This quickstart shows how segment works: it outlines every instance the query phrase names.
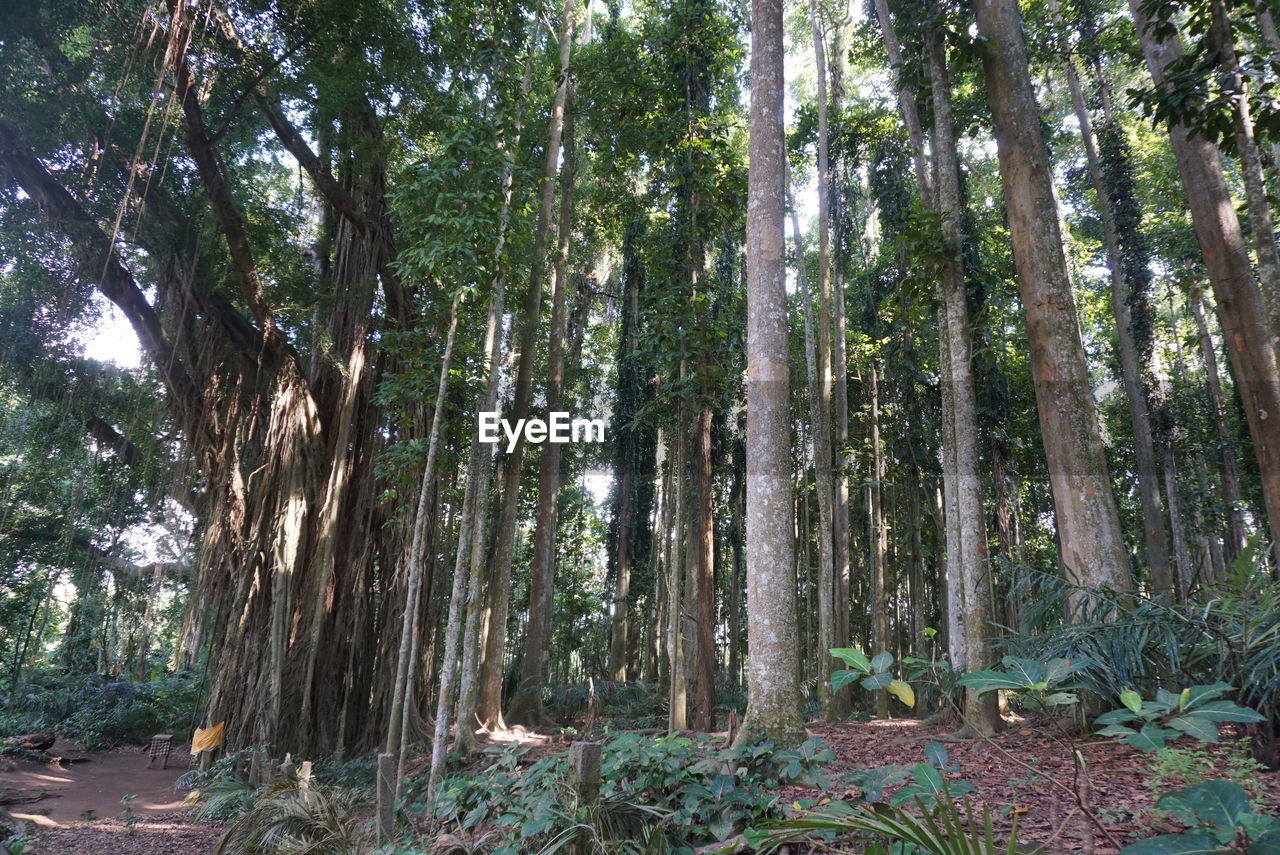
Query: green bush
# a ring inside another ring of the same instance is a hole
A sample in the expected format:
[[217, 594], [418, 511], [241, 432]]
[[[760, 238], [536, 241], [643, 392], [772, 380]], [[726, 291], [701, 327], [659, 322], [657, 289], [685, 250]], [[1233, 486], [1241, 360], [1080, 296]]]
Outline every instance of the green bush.
[[[825, 786], [821, 766], [835, 758], [831, 750], [814, 738], [795, 749], [780, 750], [766, 741], [736, 749], [716, 749], [706, 737], [667, 736], [656, 738], [623, 733], [603, 744], [601, 799], [595, 804], [581, 805], [566, 785], [566, 755], [546, 756], [525, 767], [521, 762], [524, 749], [509, 748], [493, 752], [494, 762], [479, 773], [448, 779], [434, 803], [425, 807], [436, 820], [467, 836], [498, 828], [506, 835], [497, 853], [570, 851], [581, 852], [661, 852], [727, 838], [754, 823], [780, 816], [777, 788], [788, 783]], [[414, 802], [419, 781], [410, 784], [409, 801]]]
[[28, 673], [15, 696], [3, 699], [5, 711], [0, 717], [0, 737], [52, 730], [91, 749], [129, 742], [144, 742], [156, 733], [170, 733], [178, 740], [190, 736], [192, 712], [200, 689], [197, 676], [189, 672], [182, 672], [154, 681], [137, 683], [94, 675], [67, 675], [52, 668]]

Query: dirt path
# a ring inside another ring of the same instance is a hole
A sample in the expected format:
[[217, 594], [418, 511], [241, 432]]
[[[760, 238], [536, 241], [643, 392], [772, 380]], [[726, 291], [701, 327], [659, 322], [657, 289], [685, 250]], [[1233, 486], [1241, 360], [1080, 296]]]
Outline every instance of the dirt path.
[[[36, 841], [29, 852], [65, 855], [198, 855], [212, 851], [219, 832], [216, 828], [190, 823], [180, 793], [174, 790], [174, 782], [187, 768], [186, 746], [176, 746], [167, 769], [147, 768], [147, 756], [141, 749], [126, 749], [109, 752], [81, 752], [73, 745], [59, 742], [50, 753], [67, 759], [63, 763], [44, 765], [19, 760], [11, 771], [0, 772], [0, 789], [19, 796], [45, 795], [41, 800], [9, 807], [11, 816], [26, 823]], [[134, 795], [131, 806], [137, 820], [132, 830], [125, 820], [122, 797]]]

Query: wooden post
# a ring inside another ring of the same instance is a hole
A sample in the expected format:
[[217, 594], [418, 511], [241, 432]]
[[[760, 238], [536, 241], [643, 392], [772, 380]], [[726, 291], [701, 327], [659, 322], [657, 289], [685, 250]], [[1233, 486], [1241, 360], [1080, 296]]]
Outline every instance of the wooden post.
[[601, 786], [601, 769], [602, 747], [599, 743], [585, 742], [575, 742], [570, 745], [569, 759], [570, 779], [572, 785], [579, 795], [580, 803], [585, 804], [594, 803], [598, 798]]
[[379, 846], [391, 842], [394, 829], [394, 797], [396, 786], [396, 756], [389, 753], [378, 754], [377, 767], [377, 838]]

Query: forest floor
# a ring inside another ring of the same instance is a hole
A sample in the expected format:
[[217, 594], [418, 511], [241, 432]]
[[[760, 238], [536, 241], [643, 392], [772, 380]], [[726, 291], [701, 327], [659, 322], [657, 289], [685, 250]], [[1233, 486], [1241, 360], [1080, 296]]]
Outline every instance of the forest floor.
[[[1025, 846], [1045, 845], [1045, 851], [1109, 855], [1117, 850], [1079, 812], [1070, 793], [1073, 776], [1071, 754], [1046, 724], [1015, 720], [992, 741], [949, 741], [950, 727], [909, 720], [809, 724], [809, 731], [830, 745], [837, 758], [825, 767], [825, 778], [834, 784], [846, 773], [894, 764], [911, 765], [924, 759], [924, 747], [932, 740], [943, 742], [949, 753], [948, 779], [972, 783], [976, 789], [969, 796], [976, 809], [990, 806], [998, 831], [1007, 834], [1012, 818], [1017, 816], [1019, 841]], [[46, 765], [18, 760], [0, 774], [0, 789], [11, 795], [46, 795], [40, 800], [10, 807], [10, 814], [26, 823], [34, 840], [27, 852], [38, 855], [199, 855], [213, 852], [222, 828], [192, 821], [172, 785], [185, 768], [185, 754], [176, 750], [167, 770], [146, 768], [146, 755], [136, 747], [107, 752], [82, 752], [60, 742], [50, 754], [64, 757], [63, 763]], [[1088, 738], [1076, 742], [1088, 764], [1092, 786], [1091, 809], [1113, 837], [1124, 846], [1140, 837], [1177, 830], [1153, 809], [1161, 794], [1189, 783], [1153, 769], [1153, 756], [1106, 739]], [[1241, 757], [1243, 748], [1234, 749], [1229, 743], [1193, 754], [1204, 765], [1184, 771], [1203, 777], [1224, 774], [1232, 756]], [[1261, 803], [1280, 806], [1280, 772], [1258, 772], [1250, 776]], [[802, 799], [857, 797], [857, 792], [838, 789], [824, 793], [810, 787], [786, 787], [780, 795], [786, 805]], [[534, 756], [566, 749], [562, 735], [533, 736]], [[132, 793], [136, 823], [126, 821], [121, 798]]]
[[[173, 789], [176, 779], [187, 770], [186, 746], [175, 746], [166, 769], [148, 768], [146, 751], [135, 746], [103, 752], [86, 752], [60, 739], [48, 753], [61, 761], [45, 764], [16, 759], [0, 772], [0, 788], [11, 798], [40, 798], [8, 807], [9, 814], [25, 824], [34, 842], [27, 851], [33, 855], [177, 855], [212, 852], [221, 830], [215, 826], [195, 823], [189, 818], [181, 795]], [[134, 795], [131, 805], [134, 822], [127, 820], [122, 797]]]
[[[1029, 846], [1044, 845], [1047, 851], [1095, 853], [1105, 855], [1116, 851], [1097, 828], [1079, 812], [1072, 795], [1073, 765], [1071, 752], [1045, 723], [1013, 721], [992, 740], [947, 741], [954, 728], [909, 720], [890, 720], [861, 723], [810, 723], [809, 730], [829, 744], [838, 758], [826, 767], [828, 780], [835, 782], [842, 773], [894, 764], [912, 765], [923, 760], [925, 747], [932, 739], [942, 742], [949, 754], [948, 780], [969, 782], [976, 788], [969, 796], [977, 812], [989, 805], [998, 831], [1007, 835], [1013, 816], [1017, 817], [1019, 843]], [[1085, 802], [1121, 846], [1138, 838], [1181, 830], [1160, 817], [1154, 805], [1162, 794], [1195, 783], [1153, 772], [1154, 756], [1111, 740], [1088, 737], [1076, 741], [1087, 763], [1093, 796]], [[1201, 777], [1224, 776], [1231, 759], [1247, 753], [1243, 745], [1232, 750], [1229, 733], [1223, 732], [1224, 745], [1204, 746], [1206, 763], [1188, 772]], [[1262, 804], [1280, 806], [1280, 772], [1255, 772], [1250, 779]], [[789, 787], [783, 796], [789, 801], [822, 796], [816, 791]], [[838, 792], [827, 795], [851, 798], [857, 793]]]

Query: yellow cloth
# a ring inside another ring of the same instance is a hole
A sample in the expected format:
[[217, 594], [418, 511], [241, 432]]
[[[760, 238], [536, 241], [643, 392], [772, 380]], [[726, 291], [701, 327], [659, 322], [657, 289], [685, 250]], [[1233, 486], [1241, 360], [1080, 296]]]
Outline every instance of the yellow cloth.
[[224, 721], [210, 728], [197, 728], [192, 738], [191, 753], [196, 754], [219, 747], [223, 741]]

